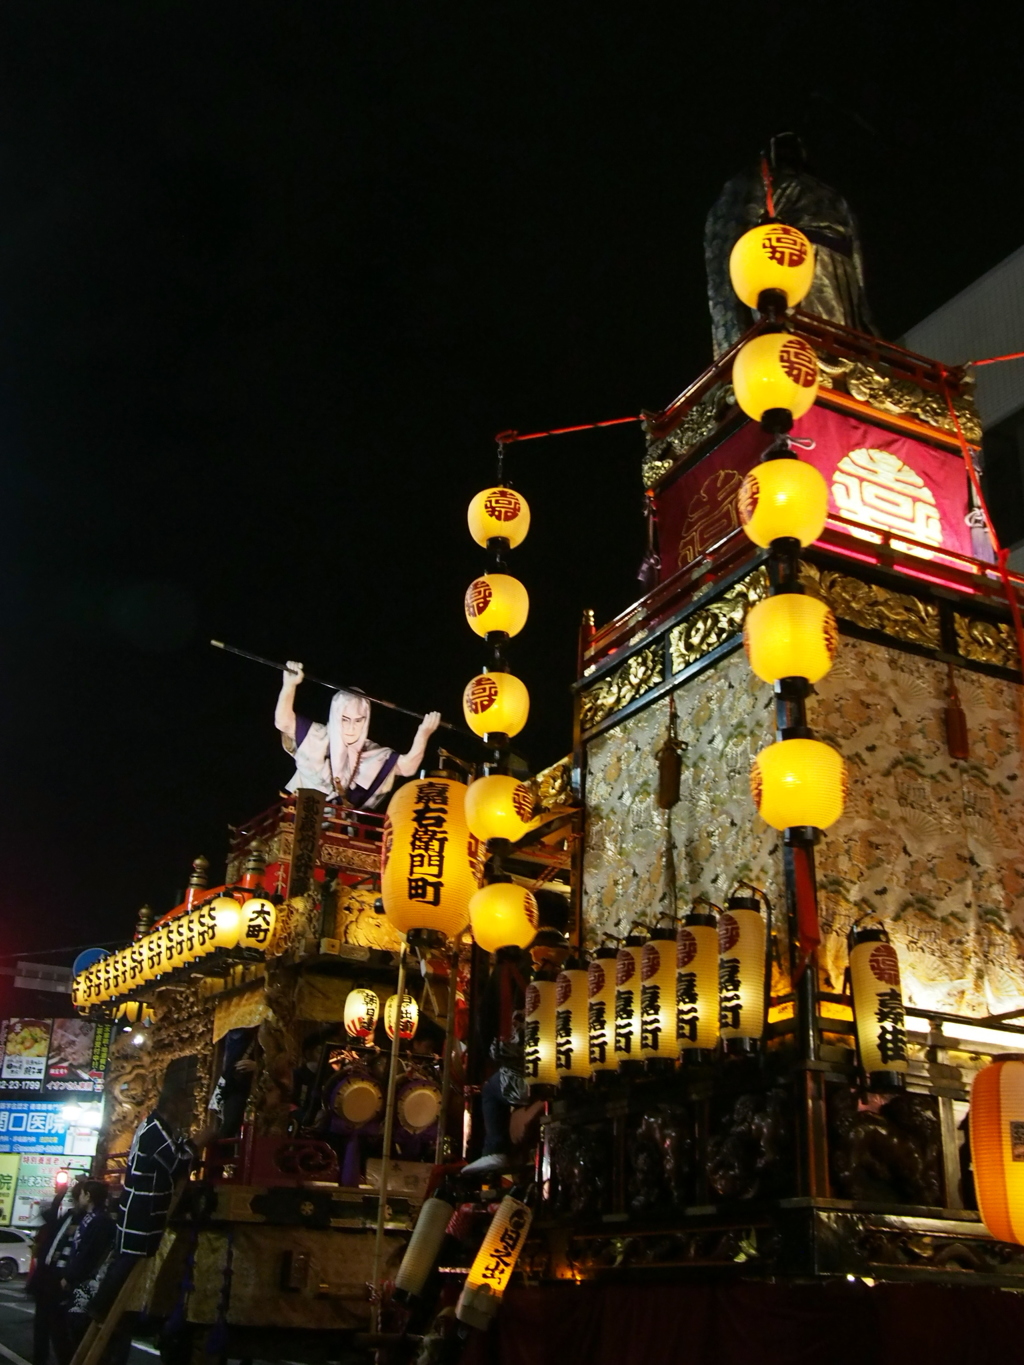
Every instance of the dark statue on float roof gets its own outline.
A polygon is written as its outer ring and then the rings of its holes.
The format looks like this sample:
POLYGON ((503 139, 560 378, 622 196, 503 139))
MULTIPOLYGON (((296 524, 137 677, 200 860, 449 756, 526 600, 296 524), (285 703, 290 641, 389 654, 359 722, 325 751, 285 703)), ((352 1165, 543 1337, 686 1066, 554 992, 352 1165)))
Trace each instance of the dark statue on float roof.
MULTIPOLYGON (((812 289, 800 306, 804 311, 862 332, 877 334, 865 297, 863 261, 858 226, 846 199, 807 170, 806 153, 801 140, 791 132, 772 137, 767 156, 772 181, 776 216, 783 222, 800 229, 816 247, 816 269, 812 289)), ((728 181, 708 214, 705 231, 705 250, 714 355, 716 359, 736 343, 755 321, 754 313, 737 299, 729 279, 729 258, 733 245, 745 231, 766 219, 766 197, 760 162, 756 162, 728 181)))

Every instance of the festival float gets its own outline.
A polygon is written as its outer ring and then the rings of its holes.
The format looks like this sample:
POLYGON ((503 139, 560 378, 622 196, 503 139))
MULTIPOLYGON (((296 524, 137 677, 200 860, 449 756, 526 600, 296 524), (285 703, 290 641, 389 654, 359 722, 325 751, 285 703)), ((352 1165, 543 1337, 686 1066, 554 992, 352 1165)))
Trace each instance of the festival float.
MULTIPOLYGON (((976 467, 981 435, 967 375, 883 341, 869 330, 852 221, 778 159, 724 194, 709 219, 708 261, 716 361, 672 403, 643 416, 648 539, 643 596, 610 622, 581 626, 571 755, 529 782, 515 770, 509 743, 527 722, 529 694, 504 657, 529 607, 505 560, 529 528, 529 508, 500 465, 519 435, 501 437, 498 477, 470 506, 470 532, 493 561, 467 592, 466 617, 490 654, 465 691, 464 718, 486 750, 478 763, 412 777, 391 794, 386 818, 303 787, 233 834, 225 886, 210 890, 198 863, 186 903, 74 982, 78 1008, 99 1015, 132 1000, 154 1011, 144 1058, 121 1049, 111 1068, 106 1161, 113 1172, 168 1063, 189 1068, 199 1118, 216 1086, 228 1033, 255 1029, 261 1059, 239 1134, 212 1144, 166 1235, 145 1293, 165 1313, 186 1282, 186 1317, 195 1329, 223 1328, 221 1354, 267 1353, 281 1329, 289 1359, 307 1359, 302 1333, 340 1332, 409 1360, 431 1339, 448 1358, 479 1358, 488 1334, 505 1360, 616 1360, 642 1340, 653 1358, 722 1359, 770 1313, 783 1314, 789 1360, 820 1333, 854 1342, 871 1359, 895 1359, 924 1313, 953 1350, 966 1321, 980 1343, 1018 1329, 1024 1261, 1024 977, 1019 861, 1022 838, 1021 588, 991 530, 976 467), (524 952, 518 1053, 478 1045, 488 980, 524 952), (487 1119, 479 1101, 491 1075, 519 1068, 506 1151, 477 1163, 487 1119), (562 922, 537 914, 543 886, 568 894, 562 922), (437 1045, 413 1055, 417 1011, 437 1045), (299 1103, 295 1074, 311 1072, 299 1103)), ((514 1043, 516 1002, 503 994, 497 1041, 514 1043)))

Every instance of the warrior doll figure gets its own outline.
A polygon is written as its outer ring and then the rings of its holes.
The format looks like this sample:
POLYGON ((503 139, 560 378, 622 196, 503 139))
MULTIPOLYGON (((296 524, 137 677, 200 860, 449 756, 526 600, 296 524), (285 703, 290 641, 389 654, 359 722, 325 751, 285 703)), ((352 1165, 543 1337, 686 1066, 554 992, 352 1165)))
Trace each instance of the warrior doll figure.
POLYGON ((327 724, 312 722, 294 713, 295 691, 305 676, 302 663, 289 660, 283 675, 283 681, 275 712, 275 723, 286 751, 295 758, 296 770, 286 789, 290 792, 302 788, 320 790, 332 799, 358 809, 373 810, 381 805, 392 789, 396 778, 413 776, 422 764, 428 741, 440 723, 440 712, 428 712, 419 726, 410 750, 402 756, 389 748, 375 744, 368 737, 371 708, 369 700, 358 692, 339 690, 332 697, 327 724))

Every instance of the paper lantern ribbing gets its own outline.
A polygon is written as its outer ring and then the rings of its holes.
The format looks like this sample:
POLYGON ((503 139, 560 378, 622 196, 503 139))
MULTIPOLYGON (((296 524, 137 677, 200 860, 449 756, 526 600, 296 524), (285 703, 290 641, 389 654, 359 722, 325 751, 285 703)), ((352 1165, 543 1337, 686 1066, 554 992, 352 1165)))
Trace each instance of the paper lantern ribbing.
POLYGON ((465 597, 465 613, 468 624, 477 635, 484 637, 493 632, 501 632, 510 637, 520 633, 527 621, 529 610, 529 597, 526 589, 520 581, 510 575, 499 573, 484 573, 470 584, 465 597))
POLYGON ((343 1021, 346 1032, 351 1036, 358 1039, 371 1038, 374 1034, 380 1010, 379 998, 375 992, 367 988, 355 988, 348 993, 343 1010, 343 1021))
POLYGON ((795 458, 780 458, 761 462, 748 472, 741 485, 737 502, 740 519, 744 532, 758 547, 767 548, 773 540, 784 537, 798 539, 803 547, 813 543, 822 533, 828 513, 828 489, 824 478, 813 465, 795 458))
POLYGON ((588 970, 569 968, 561 972, 555 981, 555 1037, 556 1067, 559 1077, 586 1077, 590 1072, 589 1057, 588 970))
MULTIPOLYGON (((410 1041, 415 1035, 417 1030, 419 1014, 417 1003, 411 995, 405 994, 402 999, 399 1029, 401 1039, 410 1041)), ((384 1008, 384 1024, 388 1038, 393 1039, 395 1034, 396 1020, 399 1014, 397 994, 393 994, 386 1000, 384 1008)))
POLYGON ((760 422, 768 411, 783 409, 791 413, 794 419, 804 415, 813 405, 818 392, 819 378, 817 358, 813 349, 803 338, 784 332, 770 332, 754 337, 741 348, 733 361, 732 381, 738 406, 753 420, 760 422))
POLYGON ((488 1327, 515 1268, 532 1220, 531 1210, 524 1204, 507 1195, 497 1209, 468 1274, 456 1308, 456 1315, 459 1320, 482 1331, 488 1327))
POLYGON ((464 690, 463 701, 464 717, 469 728, 480 737, 495 733, 503 733, 513 738, 525 727, 529 713, 529 692, 520 679, 509 673, 499 672, 484 672, 473 678, 464 690))
POLYGON ((829 745, 813 739, 793 738, 776 742, 755 755, 750 776, 751 792, 760 815, 772 827, 780 830, 797 826, 809 826, 826 829, 839 818, 844 808, 847 784, 846 767, 842 756, 829 745))
POLYGON ((556 987, 554 981, 538 980, 527 985, 525 997, 524 1044, 524 1076, 530 1086, 554 1086, 558 1079, 556 1063, 555 1030, 556 987))
POLYGON ((655 929, 640 952, 640 1055, 644 1060, 666 1059, 673 1062, 679 1054, 676 1030, 676 991, 677 983, 675 930, 671 929, 655 929))
POLYGON ((617 1064, 614 1047, 614 1024, 616 983, 615 979, 616 949, 599 947, 588 967, 588 1009, 589 1065, 591 1074, 614 1071, 617 1064))
POLYGON ((640 962, 644 940, 631 935, 619 949, 615 964, 614 1052, 617 1063, 639 1058, 640 975, 640 962))
POLYGON ((766 928, 756 897, 731 897, 718 921, 719 957, 719 1004, 721 1036, 725 1039, 759 1040, 763 1036, 766 1018, 767 992, 766 969, 766 928))
POLYGON ((240 904, 234 897, 224 895, 216 897, 202 909, 212 916, 214 927, 214 940, 216 947, 230 949, 237 946, 242 930, 242 917, 240 904))
POLYGON ((785 295, 786 307, 796 307, 809 292, 814 280, 815 256, 813 245, 799 230, 783 223, 771 222, 750 229, 737 240, 730 255, 729 270, 733 289, 744 304, 753 310, 758 308, 761 294, 768 290, 777 290, 785 295))
POLYGON ((527 889, 511 882, 493 882, 476 892, 469 902, 470 921, 475 942, 486 952, 496 952, 499 948, 513 946, 526 949, 535 936, 539 919, 536 897, 527 889))
POLYGON ((449 1222, 455 1211, 454 1205, 435 1195, 423 1203, 411 1238, 407 1247, 395 1280, 396 1295, 401 1298, 415 1297, 420 1294, 439 1253, 449 1222))
POLYGON ((838 646, 838 627, 831 609, 818 599, 801 593, 787 592, 769 597, 755 604, 747 614, 743 632, 744 646, 751 669, 762 681, 773 683, 782 677, 804 677, 813 684, 821 679, 831 668, 838 646))
POLYGON ((676 935, 676 1034, 681 1053, 691 1049, 710 1050, 716 1048, 719 1037, 719 946, 715 915, 703 912, 693 912, 682 919, 676 935))
POLYGON ((515 548, 526 538, 530 524, 530 508, 521 494, 506 486, 498 486, 482 490, 471 501, 468 511, 468 523, 471 536, 481 547, 486 547, 489 540, 497 538, 507 539, 510 548, 515 548))
POLYGON ((452 779, 439 777, 408 782, 391 797, 386 813, 382 854, 381 893, 388 921, 402 934, 418 928, 439 930, 451 938, 462 932, 469 919, 469 902, 479 883, 477 840, 468 831, 465 818, 465 785, 452 779))
POLYGON ((880 1072, 904 1072, 908 1064, 905 1016, 898 957, 884 929, 873 927, 854 928, 849 935, 849 962, 859 1059, 862 1070, 869 1075, 880 1072))
POLYGON ((532 821, 535 802, 533 791, 529 784, 507 775, 494 774, 477 779, 468 786, 465 801, 465 815, 470 831, 481 841, 500 838, 516 842, 529 830, 532 821))
POLYGON ((969 1116, 970 1146, 978 1204, 983 1222, 992 1236, 999 1240, 1024 1245, 1024 1058, 1015 1055, 999 1058, 980 1070, 973 1080, 969 1116))

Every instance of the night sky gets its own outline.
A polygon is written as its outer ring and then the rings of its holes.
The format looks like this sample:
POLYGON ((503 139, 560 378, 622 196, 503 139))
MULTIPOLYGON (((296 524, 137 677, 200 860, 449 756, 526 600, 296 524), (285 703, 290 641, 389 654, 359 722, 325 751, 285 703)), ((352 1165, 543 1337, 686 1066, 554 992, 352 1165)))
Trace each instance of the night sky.
MULTIPOLYGON (((493 475, 493 434, 628 415, 667 404, 711 359, 702 256, 703 218, 721 186, 777 130, 801 131, 817 173, 843 191, 861 218, 872 308, 892 339, 1020 245, 1024 116, 1019 38, 940 30, 942 13, 906 6, 907 26, 875 7, 832 5, 829 34, 814 27, 822 6, 332 3, 59 3, 17 0, 0 14, 0 393, 3 848, 2 953, 127 936, 143 901, 165 911, 180 896, 192 857, 204 852, 221 879, 226 829, 269 805, 292 770, 273 729, 276 676, 208 648, 211 635, 457 721, 462 687, 484 657, 462 618, 462 592, 486 560, 465 532, 465 504, 493 475)), ((537 769, 568 751, 577 621, 587 605, 605 620, 634 600, 642 537, 638 428, 526 444, 513 450, 508 472, 533 505, 533 530, 510 566, 530 589, 533 615, 509 656, 533 694, 533 714, 519 745, 537 769)), ((406 748, 416 723, 376 714, 373 737, 406 748)), ((301 710, 324 719, 329 694, 307 684, 301 710)))

